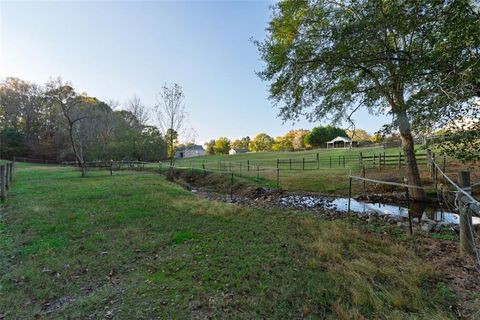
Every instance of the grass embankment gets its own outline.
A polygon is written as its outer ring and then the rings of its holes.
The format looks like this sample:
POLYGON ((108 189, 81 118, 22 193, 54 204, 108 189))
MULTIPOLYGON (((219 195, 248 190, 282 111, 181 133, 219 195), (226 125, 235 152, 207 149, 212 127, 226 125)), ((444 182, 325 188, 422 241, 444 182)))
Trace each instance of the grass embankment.
POLYGON ((130 172, 117 172, 111 178, 107 172, 91 172, 83 179, 71 168, 18 164, 18 169, 9 199, 1 206, 0 243, 1 260, 0 319, 30 319, 37 315, 53 318, 114 318, 118 319, 159 318, 329 318, 413 318, 438 319, 455 317, 449 306, 454 300, 450 290, 440 283, 430 264, 418 256, 400 239, 388 239, 341 221, 322 221, 299 213, 248 209, 201 199, 156 175, 130 172))

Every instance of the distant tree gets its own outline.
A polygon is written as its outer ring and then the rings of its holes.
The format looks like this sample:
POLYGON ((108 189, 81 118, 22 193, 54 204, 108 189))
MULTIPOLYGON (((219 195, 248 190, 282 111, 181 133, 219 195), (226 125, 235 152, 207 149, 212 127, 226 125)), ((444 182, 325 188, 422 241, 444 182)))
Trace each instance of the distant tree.
POLYGON ((204 144, 205 148, 206 152, 205 150, 206 155, 214 155, 215 153, 215 142, 217 142, 213 139, 212 139, 204 144))
POLYGON ((228 154, 228 153, 230 149, 230 141, 228 138, 224 137, 219 137, 215 142, 214 148, 215 154, 228 154))
POLYGON ((371 141, 372 136, 366 131, 362 129, 357 129, 353 130, 347 130, 346 132, 349 138, 350 138, 355 141, 371 141))
POLYGON ((247 137, 242 137, 241 139, 237 139, 232 142, 232 148, 239 149, 248 149, 250 142, 251 141, 249 136, 245 136, 247 137))
POLYGON ((262 151, 267 151, 272 150, 273 142, 274 144, 274 139, 265 133, 261 133, 257 135, 256 135, 254 139, 250 142, 249 149, 251 151, 257 152, 262 151))
POLYGON ((45 114, 44 109, 43 93, 40 87, 35 84, 17 78, 7 77, 4 82, 0 84, 0 129, 12 128, 22 136, 24 140, 21 147, 24 153, 26 147, 32 152, 39 138, 39 134, 45 114))
POLYGON ((279 136, 274 139, 274 142, 272 146, 272 150, 275 151, 289 151, 293 150, 293 146, 291 142, 283 137, 282 137, 279 136))
POLYGON ((179 136, 186 131, 187 114, 184 101, 185 98, 182 87, 178 84, 175 83, 169 87, 165 85, 160 92, 158 98, 158 103, 155 107, 155 110, 160 128, 164 134, 167 144, 167 154, 170 160, 170 168, 168 172, 167 179, 172 181, 174 179, 173 170, 173 163, 179 136))
POLYGON ((142 103, 140 98, 135 95, 128 101, 126 109, 131 112, 134 117, 136 120, 137 124, 141 127, 146 126, 148 122, 150 117, 150 113, 146 106, 142 103))
POLYGON ((384 141, 385 139, 385 135, 381 133, 378 132, 373 135, 372 134, 371 141, 373 143, 380 143, 384 141))
POLYGON ((305 136, 305 142, 313 147, 322 147, 326 146, 326 142, 330 141, 338 136, 347 137, 347 134, 344 129, 339 128, 328 125, 321 127, 316 127, 311 130, 310 133, 305 136))
POLYGON ((4 159, 11 159, 15 156, 24 156, 28 152, 28 148, 25 144, 25 138, 23 133, 19 132, 13 128, 6 128, 0 131, 0 157, 4 159))
POLYGON ((309 131, 304 129, 299 129, 295 130, 291 130, 286 133, 284 137, 285 141, 286 140, 292 145, 293 149, 301 149, 305 148, 305 144, 304 140, 305 136, 309 133, 309 131))
MULTIPOLYGON (((392 127, 399 129, 406 158, 409 184, 422 186, 416 159, 412 129, 437 126, 444 121, 468 113, 477 118, 480 112, 472 109, 474 98, 480 94, 480 63, 480 36, 478 1, 467 0, 449 1, 384 1, 370 0, 342 1, 286 0, 274 5, 272 18, 268 28, 267 39, 257 45, 266 68, 258 75, 264 80, 269 82, 271 98, 280 105, 280 114, 285 120, 296 119, 305 114, 313 121, 329 118, 333 121, 349 120, 354 111, 366 106, 371 112, 393 115, 392 127)), ((415 199, 422 199, 426 196, 421 188, 411 188, 410 193, 415 199)))

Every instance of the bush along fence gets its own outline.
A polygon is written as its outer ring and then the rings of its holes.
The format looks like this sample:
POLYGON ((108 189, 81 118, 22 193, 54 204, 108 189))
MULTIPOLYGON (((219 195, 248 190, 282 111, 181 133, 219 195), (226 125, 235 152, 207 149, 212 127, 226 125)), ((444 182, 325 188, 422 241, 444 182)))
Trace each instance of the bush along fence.
POLYGON ((10 188, 13 181, 13 177, 15 172, 15 158, 14 161, 5 163, 4 164, 0 163, 0 200, 4 202, 7 198, 7 193, 10 188))

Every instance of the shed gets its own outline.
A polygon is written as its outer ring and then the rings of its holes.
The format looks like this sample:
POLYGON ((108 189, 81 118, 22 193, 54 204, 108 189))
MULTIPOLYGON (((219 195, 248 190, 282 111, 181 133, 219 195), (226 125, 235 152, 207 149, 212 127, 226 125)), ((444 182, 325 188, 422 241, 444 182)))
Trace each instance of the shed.
POLYGON ((338 136, 332 140, 327 142, 327 148, 347 148, 356 147, 358 146, 358 142, 350 140, 352 139, 345 137, 338 136))
POLYGON ((247 153, 248 151, 247 149, 237 148, 232 148, 229 150, 229 154, 232 155, 234 155, 238 153, 247 153))

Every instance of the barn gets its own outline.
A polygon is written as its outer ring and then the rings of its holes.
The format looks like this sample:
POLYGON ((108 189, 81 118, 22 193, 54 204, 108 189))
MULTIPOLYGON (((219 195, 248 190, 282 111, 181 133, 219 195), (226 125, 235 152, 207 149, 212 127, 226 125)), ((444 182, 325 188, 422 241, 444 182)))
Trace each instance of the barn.
POLYGON ((187 146, 179 147, 177 150, 175 154, 175 158, 187 158, 199 156, 204 156, 205 152, 204 148, 200 145, 189 145, 191 146, 187 146))

